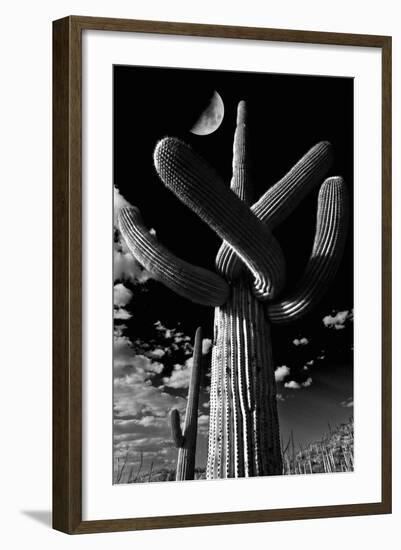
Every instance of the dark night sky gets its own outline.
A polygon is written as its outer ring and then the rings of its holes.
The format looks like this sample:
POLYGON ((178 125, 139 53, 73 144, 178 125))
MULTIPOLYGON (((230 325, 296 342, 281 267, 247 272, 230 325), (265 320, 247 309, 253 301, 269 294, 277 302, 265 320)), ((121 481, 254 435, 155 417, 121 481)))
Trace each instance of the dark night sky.
MULTIPOLYGON (((232 146, 238 100, 246 100, 256 200, 270 186, 283 176, 310 147, 323 140, 330 141, 334 149, 334 163, 328 175, 343 175, 352 201, 353 179, 353 79, 178 69, 115 66, 114 71, 114 184, 127 201, 139 207, 147 227, 155 229, 159 240, 177 255, 190 262, 213 270, 220 239, 172 194, 160 181, 153 166, 153 150, 158 140, 165 136, 181 137, 214 166, 229 186, 231 176, 232 146), (189 130, 207 103, 213 91, 217 90, 224 101, 225 115, 220 128, 208 136, 195 136, 189 130)), ((276 364, 291 366, 291 379, 301 383, 311 376, 314 384, 300 390, 278 388, 285 400, 278 403, 283 439, 292 428, 298 441, 303 443, 320 437, 327 428, 327 423, 341 422, 352 415, 352 407, 342 407, 338 404, 352 396, 352 322, 338 330, 325 327, 321 320, 329 313, 353 309, 353 239, 351 222, 344 258, 335 281, 319 306, 299 323, 272 329, 273 352, 276 364), (308 345, 294 346, 293 339, 307 337, 308 345), (310 360, 314 361, 306 373, 302 367, 310 360)), ((124 321, 124 334, 132 341, 138 338, 146 341, 153 337, 153 324, 157 321, 170 328, 178 328, 192 337, 197 325, 203 325, 205 337, 212 337, 213 309, 195 305, 155 282, 149 281, 143 285, 124 284, 133 292, 134 298, 126 307, 132 317, 124 321)), ((287 290, 296 282, 303 270, 313 242, 317 193, 317 188, 284 223, 274 232, 284 251, 288 269, 287 290)))

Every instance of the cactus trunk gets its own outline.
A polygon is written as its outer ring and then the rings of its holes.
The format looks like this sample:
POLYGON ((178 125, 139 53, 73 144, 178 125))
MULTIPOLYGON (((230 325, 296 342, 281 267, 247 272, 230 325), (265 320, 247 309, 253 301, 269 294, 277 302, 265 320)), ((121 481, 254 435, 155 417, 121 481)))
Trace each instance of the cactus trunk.
POLYGON ((208 479, 232 477, 245 477, 281 474, 282 470, 278 415, 277 411, 276 390, 269 324, 266 318, 263 305, 254 295, 248 282, 242 279, 233 286, 231 296, 225 305, 215 308, 214 339, 212 355, 212 373, 211 388, 208 461, 206 474, 208 479))

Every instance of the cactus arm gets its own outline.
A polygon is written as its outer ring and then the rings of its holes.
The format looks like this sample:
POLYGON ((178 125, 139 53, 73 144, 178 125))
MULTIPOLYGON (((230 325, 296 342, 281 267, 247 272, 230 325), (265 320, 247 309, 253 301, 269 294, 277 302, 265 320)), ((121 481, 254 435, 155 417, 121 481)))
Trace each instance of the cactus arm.
POLYGON ((252 207, 252 209, 259 219, 273 228, 277 226, 289 216, 298 206, 303 199, 323 178, 330 168, 332 163, 332 148, 330 142, 324 141, 317 144, 308 151, 283 178, 270 188, 266 192, 252 207))
POLYGON ((181 448, 184 442, 184 437, 182 433, 180 422, 180 415, 178 409, 172 409, 170 414, 170 418, 172 437, 176 447, 181 448))
MULTIPOLYGON (((243 100, 238 103, 237 116, 237 121, 233 144, 232 177, 230 187, 233 192, 247 205, 251 205, 253 192, 250 171, 249 150, 247 140, 248 136, 247 125, 247 113, 246 104, 243 100)), ((216 265, 218 272, 222 274, 231 281, 229 262, 227 266, 225 264, 230 261, 231 256, 238 257, 226 241, 223 241, 215 260, 216 265)), ((241 261, 239 265, 243 265, 241 261)))
MULTIPOLYGON (((293 167, 283 178, 270 188, 266 192, 251 208, 257 217, 263 222, 269 225, 272 230, 288 217, 295 209, 306 195, 322 180, 332 164, 332 148, 329 142, 323 141, 311 148, 293 167)), ((243 266, 241 261, 233 249, 229 247, 227 243, 223 242, 216 257, 217 271, 230 280, 238 279, 243 266)))
POLYGON ((253 288, 255 295, 262 300, 273 298, 283 286, 285 269, 283 255, 280 247, 267 226, 263 224, 237 196, 232 190, 227 189, 221 179, 209 165, 193 152, 191 148, 183 142, 175 138, 165 138, 157 144, 154 155, 155 165, 160 177, 167 187, 176 194, 179 199, 190 208, 224 240, 234 249, 248 267, 255 279, 253 288))
POLYGON ((120 209, 118 220, 120 231, 131 253, 152 275, 155 279, 163 283, 178 294, 196 303, 211 306, 221 305, 226 301, 229 293, 229 288, 226 282, 217 274, 205 269, 193 265, 180 259, 171 253, 168 249, 158 242, 155 236, 151 234, 143 223, 139 210, 134 207, 120 209))
POLYGON ((348 198, 345 183, 341 177, 333 177, 325 180, 319 192, 317 218, 315 237, 312 252, 304 273, 298 286, 292 294, 275 303, 269 304, 267 311, 270 321, 274 323, 285 323, 297 320, 310 311, 323 296, 335 276, 341 260, 346 238, 348 219, 348 198))
POLYGON ((171 417, 172 436, 175 443, 179 449, 177 462, 176 477, 177 481, 190 479, 194 479, 196 448, 198 413, 202 358, 202 330, 199 326, 195 336, 193 360, 188 396, 185 419, 184 432, 181 432, 179 412, 175 408, 171 412, 171 417))
POLYGON ((236 129, 234 135, 233 148, 232 177, 230 185, 231 190, 247 205, 252 205, 252 187, 250 175, 250 168, 247 125, 247 111, 245 101, 240 101, 238 105, 237 114, 236 129))

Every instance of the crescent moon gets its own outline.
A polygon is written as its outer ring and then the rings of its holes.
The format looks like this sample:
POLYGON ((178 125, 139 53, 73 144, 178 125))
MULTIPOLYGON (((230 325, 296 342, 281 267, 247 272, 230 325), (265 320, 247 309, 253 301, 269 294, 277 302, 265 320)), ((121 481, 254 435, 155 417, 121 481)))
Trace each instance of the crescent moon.
POLYGON ((191 133, 201 136, 210 134, 217 130, 221 124, 224 116, 224 104, 222 99, 218 92, 215 90, 208 104, 195 123, 190 130, 191 133))

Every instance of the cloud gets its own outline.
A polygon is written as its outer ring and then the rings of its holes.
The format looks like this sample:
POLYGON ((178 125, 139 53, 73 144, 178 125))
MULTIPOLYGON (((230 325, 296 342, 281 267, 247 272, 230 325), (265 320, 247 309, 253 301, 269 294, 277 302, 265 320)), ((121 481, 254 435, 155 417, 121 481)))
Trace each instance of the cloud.
POLYGON ((152 426, 152 436, 158 436, 165 433, 165 429, 166 419, 148 415, 138 419, 123 420, 116 419, 114 423, 114 435, 129 434, 134 435, 138 437, 149 434, 148 428, 152 426))
POLYGON ((354 406, 353 396, 349 397, 345 400, 339 403, 341 407, 350 408, 354 406))
POLYGON ((119 283, 114 285, 113 294, 114 292, 114 306, 120 307, 124 307, 125 306, 131 301, 133 294, 131 290, 130 290, 121 283, 119 283))
MULTIPOLYGON (((193 355, 193 347, 191 343, 191 338, 183 332, 173 329, 168 328, 159 321, 154 323, 155 329, 159 332, 158 336, 166 340, 167 349, 171 351, 176 351, 180 350, 184 355, 188 357, 193 355)), ((192 364, 188 364, 187 366, 192 366, 192 364)))
POLYGON ((280 393, 277 393, 276 396, 277 401, 284 402, 285 400, 284 396, 280 393))
POLYGON ((119 234, 118 235, 118 239, 114 244, 113 258, 114 262, 114 281, 129 281, 135 284, 143 283, 150 279, 151 275, 133 256, 130 252, 119 234))
POLYGON ((304 382, 300 383, 299 383, 293 380, 285 383, 284 386, 289 389, 299 389, 311 386, 313 381, 311 377, 307 378, 304 382))
POLYGON ((114 285, 114 319, 121 320, 129 320, 132 316, 123 306, 127 305, 132 299, 133 293, 121 283, 117 283, 119 284, 114 285))
POLYGON ((116 339, 123 336, 124 332, 127 328, 127 325, 126 325, 122 323, 117 323, 119 324, 114 324, 113 331, 114 338, 116 339))
MULTIPOLYGON (((155 325, 157 330, 164 334, 165 339, 169 339, 173 338, 174 342, 173 347, 177 344, 177 335, 179 338, 179 343, 183 344, 183 349, 186 355, 191 354, 192 356, 187 359, 184 365, 176 363, 170 377, 164 377, 163 382, 166 387, 177 389, 184 389, 189 387, 190 380, 193 364, 193 348, 189 342, 190 338, 185 336, 183 332, 176 332, 175 329, 167 329, 159 320, 155 325)), ((206 338, 202 340, 202 354, 207 354, 211 348, 212 342, 210 339, 206 338)))
POLYGON ((198 418, 198 426, 203 425, 208 425, 209 421, 209 415, 201 414, 198 418))
POLYGON ((175 332, 174 341, 174 342, 178 344, 184 342, 190 341, 190 337, 189 336, 185 336, 184 333, 180 332, 176 333, 175 332))
POLYGON ((166 352, 162 349, 161 348, 157 348, 153 350, 151 350, 148 354, 149 356, 153 358, 160 358, 164 356, 166 352))
POLYGON ((351 321, 353 318, 353 311, 346 310, 340 311, 333 315, 329 315, 325 316, 322 320, 323 324, 328 328, 332 328, 335 330, 340 330, 344 329, 347 321, 351 321))
POLYGON ((114 369, 114 376, 120 376, 123 374, 118 370, 122 367, 128 366, 131 367, 131 362, 136 358, 131 342, 127 336, 119 335, 115 335, 113 343, 113 347, 114 359, 113 363, 114 369))
POLYGON ((156 453, 154 454, 162 453, 162 449, 168 445, 172 446, 172 442, 171 437, 168 437, 168 430, 166 430, 166 437, 145 437, 139 438, 135 437, 131 439, 131 434, 127 434, 119 436, 115 436, 115 441, 116 443, 115 448, 122 448, 127 451, 127 447, 126 443, 128 443, 129 451, 138 453, 142 452, 151 453, 156 453), (118 444, 124 443, 122 446, 118 444))
POLYGON ((178 389, 184 388, 188 388, 189 386, 192 369, 192 357, 185 362, 185 365, 177 364, 175 365, 170 377, 163 377, 163 383, 168 387, 178 389))
POLYGON ((297 382, 293 380, 288 382, 287 382, 284 384, 285 388, 292 389, 300 389, 302 386, 297 382))
POLYGON ((159 320, 154 323, 155 329, 166 339, 170 339, 175 334, 175 330, 173 329, 169 329, 165 326, 162 324, 160 320, 159 320))
POLYGON ((309 340, 307 338, 303 337, 302 338, 293 340, 293 344, 296 346, 304 346, 308 344, 309 342, 309 340))
POLYGON ((115 308, 114 311, 114 319, 119 320, 127 320, 131 318, 132 316, 126 309, 122 308, 115 308))
POLYGON ((212 345, 212 340, 208 338, 204 338, 202 342, 202 354, 205 355, 209 352, 212 345))
POLYGON ((128 337, 119 335, 114 337, 113 347, 114 357, 113 365, 115 378, 123 378, 128 376, 135 377, 141 382, 146 382, 156 374, 161 373, 164 367, 161 363, 154 361, 149 357, 140 354, 136 354, 128 337))
MULTIPOLYGON (((114 385, 114 401, 115 417, 127 417, 150 416, 166 418, 170 410, 175 407, 183 410, 185 407, 185 400, 178 396, 173 396, 162 391, 157 387, 153 386, 151 382, 152 374, 147 371, 143 371, 137 367, 135 361, 132 367, 132 373, 115 378, 114 385)), ((142 360, 147 358, 141 358, 142 360)))
POLYGON ((288 366, 284 365, 277 367, 275 371, 275 378, 276 382, 282 382, 290 373, 290 369, 288 366))
MULTIPOLYGON (((309 370, 309 367, 313 366, 315 362, 316 361, 312 359, 312 360, 307 361, 305 365, 302 368, 302 370, 307 371, 309 370)), ((319 359, 320 359, 320 357, 316 358, 319 359)))
POLYGON ((209 415, 204 414, 200 414, 198 418, 198 433, 206 437, 208 435, 209 429, 209 415))

